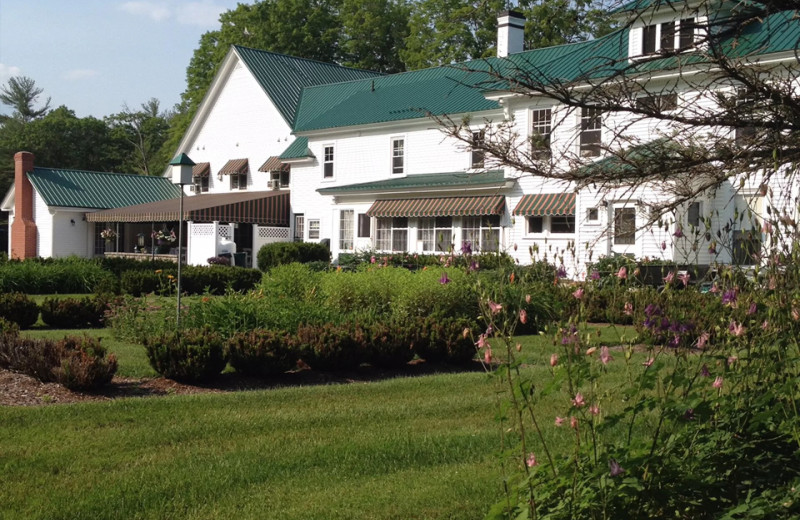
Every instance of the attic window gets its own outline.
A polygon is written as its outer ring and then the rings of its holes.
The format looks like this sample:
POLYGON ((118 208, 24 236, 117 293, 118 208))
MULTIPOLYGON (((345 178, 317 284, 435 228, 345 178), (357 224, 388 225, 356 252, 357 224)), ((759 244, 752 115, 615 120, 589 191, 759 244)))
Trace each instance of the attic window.
POLYGON ((675 21, 671 21, 662 23, 644 26, 642 30, 642 55, 654 54, 658 52, 671 51, 675 49, 675 21))

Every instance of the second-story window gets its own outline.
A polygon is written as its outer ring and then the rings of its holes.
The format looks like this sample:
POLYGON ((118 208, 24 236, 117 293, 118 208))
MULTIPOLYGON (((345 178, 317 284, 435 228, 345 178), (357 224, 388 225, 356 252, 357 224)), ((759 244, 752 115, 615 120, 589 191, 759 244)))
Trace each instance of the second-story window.
POLYGON ((334 174, 334 146, 330 145, 324 147, 323 152, 323 177, 327 179, 329 178, 333 178, 334 174))
POLYGON ((583 107, 581 112, 580 153, 581 157, 595 157, 600 155, 601 143, 602 111, 595 107, 583 107))
POLYGON ((481 131, 472 132, 471 168, 478 169, 484 168, 485 164, 485 152, 483 148, 485 141, 485 133, 482 129, 481 131))
POLYGON ((549 109, 536 109, 531 112, 531 133, 530 138, 532 155, 536 157, 550 157, 550 147, 552 124, 552 111, 549 109))
POLYGON ((247 186, 247 172, 241 172, 239 173, 230 173, 230 190, 246 190, 247 186))
POLYGON ((695 40, 696 21, 692 18, 680 19, 679 38, 679 50, 685 50, 694 46, 695 40))
POLYGON ((394 138, 392 141, 392 174, 402 174, 406 171, 404 167, 405 161, 405 142, 404 138, 394 138))
POLYGON ((205 192, 209 192, 209 178, 206 174, 206 176, 193 176, 193 185, 192 190, 197 193, 205 192))

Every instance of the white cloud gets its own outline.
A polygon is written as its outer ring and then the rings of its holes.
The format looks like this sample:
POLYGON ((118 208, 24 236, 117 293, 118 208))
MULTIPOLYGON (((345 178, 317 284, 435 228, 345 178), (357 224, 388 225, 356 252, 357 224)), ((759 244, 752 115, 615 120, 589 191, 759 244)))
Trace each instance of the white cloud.
POLYGON ((0 83, 2 84, 6 83, 8 79, 12 77, 21 75, 22 72, 20 68, 15 66, 8 66, 4 64, 0 63, 0 83))
POLYGON ((98 76, 99 72, 95 70, 89 69, 74 69, 67 71, 64 75, 64 79, 71 81, 76 81, 94 77, 98 76))
POLYGON ((218 28, 219 24, 219 15, 229 9, 223 6, 217 5, 212 1, 204 1, 183 3, 176 8, 176 12, 177 22, 186 25, 191 25, 212 28, 218 28))
POLYGON ((170 9, 161 3, 141 1, 131 1, 120 4, 120 9, 130 14, 141 16, 146 16, 157 22, 161 22, 167 20, 171 15, 170 9))

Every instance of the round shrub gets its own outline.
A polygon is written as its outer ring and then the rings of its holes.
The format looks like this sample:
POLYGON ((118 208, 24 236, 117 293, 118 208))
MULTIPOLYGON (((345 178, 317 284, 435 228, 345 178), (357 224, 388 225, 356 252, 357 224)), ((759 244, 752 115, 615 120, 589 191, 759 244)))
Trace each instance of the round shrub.
POLYGON ((328 246, 320 243, 302 242, 277 242, 262 246, 257 253, 257 263, 259 270, 266 271, 274 267, 295 262, 304 263, 321 261, 330 263, 330 251, 328 246))
POLYGON ((19 332, 19 326, 14 322, 8 320, 4 318, 0 317, 0 336, 4 336, 8 335, 14 337, 18 336, 19 332))
POLYGON ((372 365, 384 368, 397 368, 406 365, 414 356, 414 344, 418 334, 414 327, 407 327, 397 323, 386 323, 378 322, 371 325, 368 329, 368 339, 369 361, 372 365))
POLYGON ((117 370, 117 360, 113 354, 106 355, 107 351, 100 343, 100 339, 86 336, 82 337, 69 336, 56 343, 56 348, 60 355, 60 364, 54 368, 55 380, 67 388, 75 390, 92 390, 109 383, 112 379, 117 370))
POLYGON ((297 335, 298 346, 303 360, 315 370, 331 371, 352 369, 357 367, 363 362, 367 361, 367 334, 360 326, 350 324, 338 325, 327 323, 320 325, 302 325, 298 328, 297 335))
POLYGON ((22 329, 28 329, 37 321, 39 313, 39 308, 37 304, 22 293, 5 293, 0 295, 0 317, 15 323, 22 329))
POLYGON ((416 322, 420 332, 420 340, 415 347, 419 356, 428 362, 439 363, 465 364, 471 362, 476 353, 476 349, 473 337, 477 332, 476 324, 471 320, 463 318, 445 318, 427 317, 416 322))
POLYGON ((154 370, 163 376, 177 381, 194 382, 201 382, 208 381, 219 375, 226 366, 226 360, 224 354, 224 342, 223 337, 207 328, 169 332, 150 338, 145 338, 144 342, 148 359, 154 370))
POLYGON ((240 373, 262 377, 283 373, 297 366, 298 355, 294 346, 293 337, 286 332, 260 329, 236 334, 227 341, 226 351, 230 364, 240 373))
POLYGON ((91 298, 87 297, 79 299, 73 298, 47 298, 41 305, 42 321, 50 327, 62 329, 81 328, 99 328, 104 326, 105 314, 109 304, 108 298, 99 295, 91 298))

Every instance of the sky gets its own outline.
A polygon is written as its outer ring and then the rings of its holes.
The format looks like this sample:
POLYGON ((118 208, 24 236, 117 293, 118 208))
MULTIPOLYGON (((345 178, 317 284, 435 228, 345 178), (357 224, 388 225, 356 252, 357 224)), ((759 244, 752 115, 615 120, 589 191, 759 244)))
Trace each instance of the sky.
MULTIPOLYGON (((180 99, 180 95, 185 89, 185 71, 203 33, 220 28, 219 15, 245 0, 161 0, 139 1, 109 0, 0 0, 0 85, 4 85, 11 76, 28 76, 43 90, 42 102, 51 97, 51 109, 63 105, 75 112, 78 117, 93 116, 99 118, 122 111, 124 103, 133 110, 154 96, 160 100, 162 109, 172 108, 180 99)), ((0 104, 0 113, 10 114, 10 109, 0 104)))

